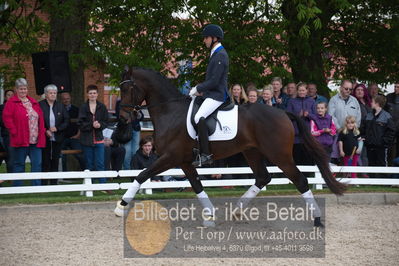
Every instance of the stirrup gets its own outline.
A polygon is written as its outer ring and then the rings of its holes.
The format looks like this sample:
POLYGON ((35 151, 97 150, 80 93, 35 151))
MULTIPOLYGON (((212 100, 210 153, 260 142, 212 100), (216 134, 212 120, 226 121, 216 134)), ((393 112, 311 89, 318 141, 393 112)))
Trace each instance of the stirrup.
POLYGON ((199 152, 195 155, 195 159, 192 163, 193 166, 196 167, 200 167, 202 166, 202 162, 200 153, 199 152))
POLYGON ((211 165, 213 163, 212 154, 210 155, 206 154, 202 154, 201 157, 202 166, 203 165, 211 165))
POLYGON ((212 155, 204 154, 199 155, 199 153, 196 157, 195 161, 191 164, 195 167, 202 167, 204 165, 209 165, 213 163, 212 155))

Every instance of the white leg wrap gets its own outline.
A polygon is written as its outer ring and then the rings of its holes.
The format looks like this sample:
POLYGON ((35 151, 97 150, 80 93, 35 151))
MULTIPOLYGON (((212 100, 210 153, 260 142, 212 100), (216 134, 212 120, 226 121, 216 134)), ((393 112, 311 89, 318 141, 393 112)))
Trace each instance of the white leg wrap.
POLYGON ((215 209, 213 205, 205 191, 203 191, 199 193, 198 192, 197 197, 201 204, 204 210, 204 214, 207 215, 211 216, 215 216, 215 209))
POLYGON ((321 212, 319 207, 315 200, 312 192, 310 191, 312 190, 308 190, 308 191, 302 194, 302 195, 306 202, 309 206, 310 208, 314 208, 313 213, 315 218, 316 217, 321 217, 321 212))
POLYGON ((133 199, 140 188, 141 185, 135 180, 134 181, 125 193, 122 198, 124 201, 128 203, 133 200, 133 199))
POLYGON ((249 204, 251 200, 257 196, 257 195, 261 190, 256 185, 252 185, 243 195, 237 202, 237 204, 236 204, 238 208, 244 208, 249 204))
POLYGON ((121 217, 122 217, 128 214, 129 206, 127 205, 128 206, 123 206, 119 203, 122 201, 118 201, 115 209, 114 210, 115 215, 121 217))

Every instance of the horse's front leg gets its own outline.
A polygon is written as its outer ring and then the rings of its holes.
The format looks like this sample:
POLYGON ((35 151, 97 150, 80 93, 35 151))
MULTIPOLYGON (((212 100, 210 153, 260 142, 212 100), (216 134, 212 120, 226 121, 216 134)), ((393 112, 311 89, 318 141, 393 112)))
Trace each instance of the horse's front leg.
POLYGON ((214 221, 215 219, 215 208, 209 198, 207 194, 204 190, 197 171, 191 164, 192 163, 188 163, 181 166, 182 169, 189 181, 194 191, 195 192, 200 203, 203 208, 202 216, 204 220, 202 224, 206 227, 214 227, 215 225, 214 221))
POLYGON ((114 212, 117 216, 122 216, 127 213, 128 208, 128 204, 133 200, 136 194, 139 190, 142 183, 143 183, 150 178, 159 174, 173 167, 174 168, 173 157, 167 154, 165 154, 160 157, 149 167, 141 172, 135 179, 123 196, 121 200, 117 202, 117 205, 114 212))

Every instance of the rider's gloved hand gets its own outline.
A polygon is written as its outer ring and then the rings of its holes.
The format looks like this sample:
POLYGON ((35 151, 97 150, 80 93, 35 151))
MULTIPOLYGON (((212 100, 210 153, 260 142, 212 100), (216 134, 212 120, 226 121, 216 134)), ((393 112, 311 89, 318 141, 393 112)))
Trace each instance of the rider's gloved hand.
POLYGON ((198 93, 196 86, 194 87, 190 90, 189 95, 192 97, 196 94, 198 93))

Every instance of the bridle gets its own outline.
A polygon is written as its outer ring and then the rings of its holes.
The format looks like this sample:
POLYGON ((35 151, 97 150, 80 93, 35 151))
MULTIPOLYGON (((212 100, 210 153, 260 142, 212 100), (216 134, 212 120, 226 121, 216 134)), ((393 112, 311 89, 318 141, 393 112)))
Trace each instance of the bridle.
MULTIPOLYGON (((148 107, 148 105, 143 106, 131 104, 120 104, 120 107, 123 108, 132 108, 133 110, 133 112, 137 112, 142 109, 148 107)), ((134 80, 134 79, 130 78, 132 79, 125 80, 119 83, 120 88, 124 83, 128 83, 128 82, 132 83, 132 87, 140 90, 140 89, 134 80)), ((136 94, 132 92, 131 93, 130 92, 131 96, 132 103, 137 102, 136 99, 136 94)), ((131 113, 130 111, 129 113, 131 113)))
MULTIPOLYGON (((161 105, 167 103, 180 100, 183 98, 188 98, 184 96, 182 97, 174 98, 165 102, 154 104, 143 105, 125 104, 120 104, 120 107, 123 108, 133 108, 131 109, 133 110, 128 112, 131 117, 132 115, 132 113, 136 112, 136 113, 142 109, 149 108, 161 105)), ((133 78, 131 76, 131 79, 125 80, 119 83, 120 88, 124 83, 128 83, 128 82, 132 83, 133 90, 134 89, 135 89, 143 91, 137 84, 133 78)), ((131 94, 131 100, 133 103, 136 102, 136 94, 133 95, 132 91, 131 94)))

